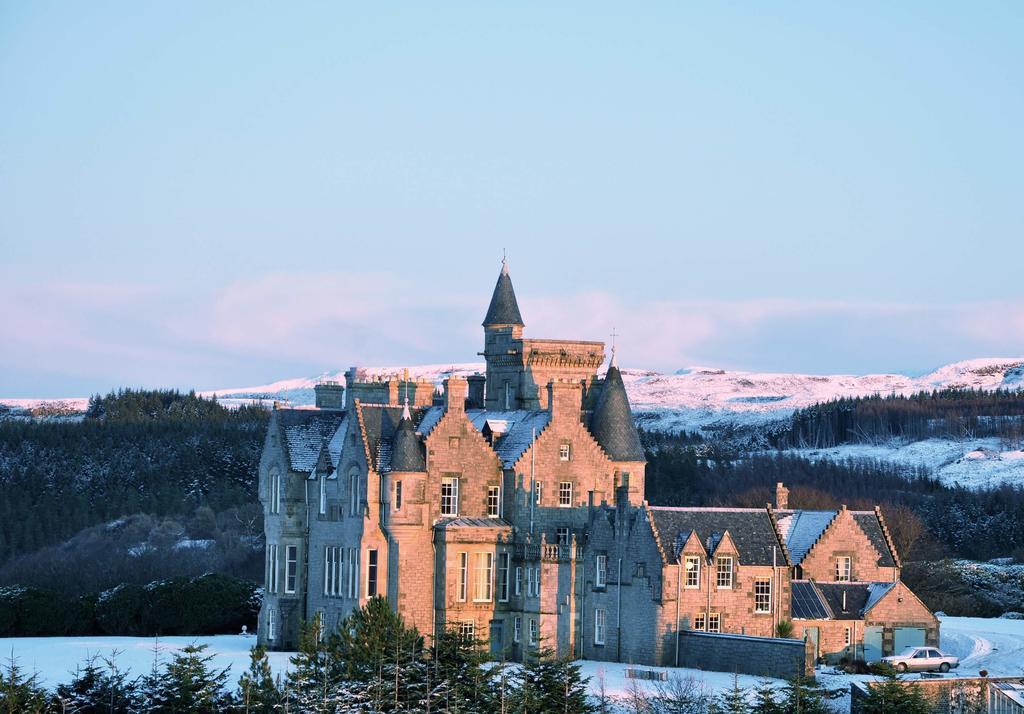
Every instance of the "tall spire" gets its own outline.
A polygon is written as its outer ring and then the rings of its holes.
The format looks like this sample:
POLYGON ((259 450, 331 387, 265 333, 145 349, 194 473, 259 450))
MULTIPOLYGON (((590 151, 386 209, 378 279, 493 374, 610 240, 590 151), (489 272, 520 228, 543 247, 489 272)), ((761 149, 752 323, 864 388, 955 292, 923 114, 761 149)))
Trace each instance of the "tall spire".
POLYGON ((486 326, 511 325, 524 326, 508 270, 507 258, 503 256, 501 269, 486 315, 482 324, 486 326))
POLYGON ((615 361, 613 345, 612 357, 596 407, 590 421, 590 431, 612 461, 624 461, 628 462, 645 461, 645 454, 632 415, 623 380, 615 361))
POLYGON ((409 408, 408 399, 406 399, 399 424, 392 441, 391 470, 397 472, 419 472, 425 470, 425 461, 424 448, 419 437, 416 435, 409 408))

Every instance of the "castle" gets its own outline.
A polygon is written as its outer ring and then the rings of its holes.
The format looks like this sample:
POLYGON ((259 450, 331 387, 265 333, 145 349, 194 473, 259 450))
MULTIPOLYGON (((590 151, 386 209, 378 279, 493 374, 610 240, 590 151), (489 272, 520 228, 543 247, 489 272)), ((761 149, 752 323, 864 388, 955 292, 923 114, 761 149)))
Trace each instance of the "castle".
POLYGON ((938 621, 900 580, 900 561, 880 511, 806 511, 789 509, 786 488, 778 484, 775 503, 758 509, 652 507, 645 502, 645 456, 613 349, 605 375, 598 375, 606 357, 603 342, 528 339, 505 261, 483 320, 486 375, 448 378, 439 397, 432 382, 404 379, 366 379, 355 367, 346 373, 346 386, 327 382, 316 387, 317 409, 274 409, 259 469, 259 496, 264 508, 266 544, 265 594, 258 630, 260 643, 274 649, 295 649, 303 621, 333 628, 350 611, 379 594, 425 635, 449 627, 488 643, 493 656, 516 661, 541 643, 562 655, 650 664, 678 662, 681 629, 773 637, 785 620, 823 656, 859 655, 876 658, 910 644, 938 644, 938 621))

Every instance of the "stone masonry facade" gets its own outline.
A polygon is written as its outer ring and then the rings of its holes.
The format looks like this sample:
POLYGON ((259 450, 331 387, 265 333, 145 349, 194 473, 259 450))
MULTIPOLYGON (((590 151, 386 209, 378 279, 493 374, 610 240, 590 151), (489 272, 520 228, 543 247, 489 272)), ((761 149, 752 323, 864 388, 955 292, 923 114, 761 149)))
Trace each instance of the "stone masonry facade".
POLYGON ((606 372, 603 342, 527 339, 507 267, 503 265, 483 323, 486 375, 446 378, 439 393, 432 383, 399 378, 366 379, 355 367, 346 373, 346 384, 318 384, 316 409, 274 409, 259 468, 259 496, 265 512, 266 555, 265 596, 260 616, 259 642, 273 649, 294 649, 304 622, 331 628, 373 596, 384 596, 403 617, 427 636, 451 627, 486 644, 493 656, 517 662, 538 647, 563 655, 650 665, 688 661, 681 632, 731 633, 772 639, 783 621, 792 621, 820 656, 857 652, 857 629, 887 650, 921 631, 930 643, 938 638, 938 622, 899 580, 899 561, 880 512, 790 510, 781 483, 774 503, 759 509, 653 507, 644 500, 645 459, 613 348, 606 372))

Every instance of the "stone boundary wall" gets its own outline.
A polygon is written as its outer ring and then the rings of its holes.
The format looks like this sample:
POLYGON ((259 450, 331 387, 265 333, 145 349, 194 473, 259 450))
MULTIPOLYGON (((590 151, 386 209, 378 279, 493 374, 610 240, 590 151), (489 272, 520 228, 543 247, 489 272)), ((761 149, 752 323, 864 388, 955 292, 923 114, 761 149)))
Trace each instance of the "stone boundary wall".
POLYGON ((800 675, 813 676, 813 651, 804 640, 759 637, 733 634, 718 634, 684 630, 679 633, 679 666, 710 671, 717 671, 785 679, 791 679, 800 675))

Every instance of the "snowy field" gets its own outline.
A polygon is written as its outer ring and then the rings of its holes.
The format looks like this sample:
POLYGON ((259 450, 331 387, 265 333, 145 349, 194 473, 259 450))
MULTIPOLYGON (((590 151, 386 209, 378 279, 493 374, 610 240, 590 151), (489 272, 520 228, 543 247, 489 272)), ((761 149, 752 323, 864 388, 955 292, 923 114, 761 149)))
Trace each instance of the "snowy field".
MULTIPOLYGON (((92 656, 108 657, 115 652, 118 666, 138 676, 149 672, 154 662, 154 639, 119 637, 81 637, 77 638, 0 638, 0 660, 14 656, 25 670, 37 672, 42 683, 51 687, 67 679, 81 662, 92 656)), ((983 669, 993 676, 1024 675, 1024 620, 943 617, 941 649, 961 658, 960 675, 976 675, 983 669)), ((256 642, 253 636, 178 637, 161 638, 158 643, 160 657, 166 661, 171 652, 194 642, 208 645, 207 653, 213 655, 213 665, 219 668, 230 667, 229 681, 234 684, 248 665, 249 649, 256 642)), ((597 695, 603 678, 605 694, 615 697, 628 696, 632 681, 624 677, 627 665, 605 662, 583 661, 582 673, 590 678, 591 691, 597 695)), ((699 687, 708 692, 721 691, 733 687, 733 674, 676 668, 655 668, 667 671, 670 677, 689 678, 699 687)), ((852 677, 822 672, 819 677, 824 685, 833 689, 848 689, 852 677)), ((270 653, 270 663, 276 673, 282 674, 287 670, 289 653, 270 653)), ((752 690, 764 679, 742 675, 738 679, 739 686, 752 690)), ((640 682, 642 688, 653 691, 652 682, 640 682)), ((835 701, 837 710, 842 710, 845 699, 835 701)), ((780 687, 785 683, 776 679, 775 684, 780 687)))

